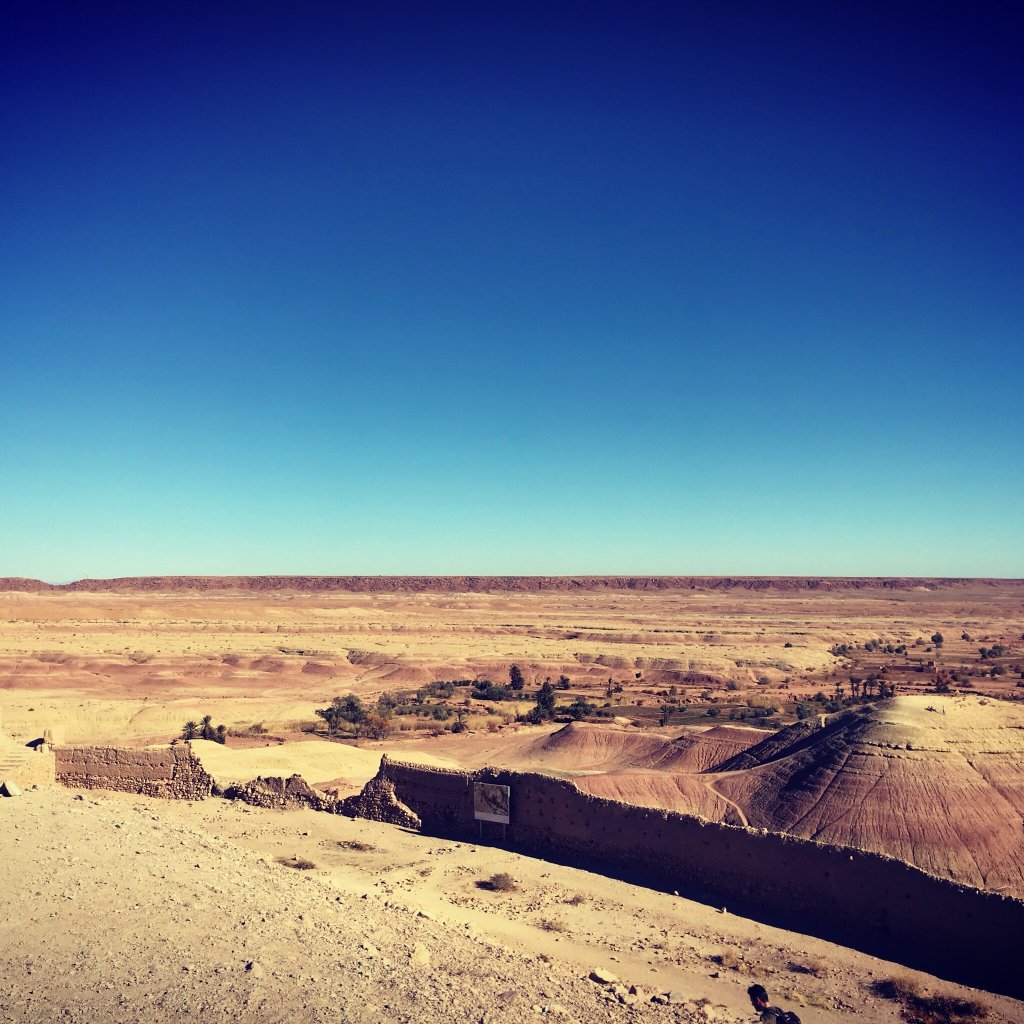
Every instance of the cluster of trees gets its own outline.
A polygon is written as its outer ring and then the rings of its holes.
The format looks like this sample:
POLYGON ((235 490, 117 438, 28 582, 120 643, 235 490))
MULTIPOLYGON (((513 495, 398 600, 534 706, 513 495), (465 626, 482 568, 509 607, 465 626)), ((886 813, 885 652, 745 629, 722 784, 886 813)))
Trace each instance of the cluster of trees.
POLYGON ((1000 644, 996 644, 991 647, 979 647, 979 653, 981 660, 988 660, 1003 656, 1006 652, 1006 647, 1000 644))
MULTIPOLYGON (((872 639, 865 642, 862 646, 863 651, 870 653, 883 652, 889 654, 899 654, 904 655, 908 652, 905 644, 895 644, 879 639, 872 639)), ((860 646, 855 643, 834 644, 830 649, 830 653, 837 657, 849 657, 860 646)), ((932 639, 937 646, 941 646, 942 641, 941 634, 936 633, 932 639), (934 640, 937 635, 938 641, 934 640)))
POLYGON ((215 727, 212 724, 212 716, 204 715, 199 724, 191 720, 186 722, 182 729, 181 738, 185 740, 203 739, 225 744, 227 732, 225 725, 221 724, 215 727))
MULTIPOLYGON (((878 698, 886 698, 894 695, 895 689, 893 685, 888 683, 880 673, 874 673, 864 678, 852 675, 849 680, 850 697, 855 698, 870 699, 876 690, 878 698)), ((837 696, 841 696, 841 684, 837 681, 837 696)))
POLYGON ((495 684, 488 680, 480 680, 473 683, 474 692, 473 696, 479 699, 494 701, 503 701, 511 699, 512 693, 510 686, 499 684, 495 684))
MULTIPOLYGON (((526 714, 526 719, 534 724, 538 724, 553 720, 556 716, 556 695, 558 688, 568 688, 560 686, 557 688, 548 677, 535 695, 535 706, 526 714)), ((594 714, 597 710, 596 705, 589 703, 583 695, 579 695, 573 703, 563 707, 557 711, 567 715, 574 720, 578 720, 594 714)))
POLYGON ((354 730, 357 737, 373 739, 383 739, 390 735, 392 728, 391 710, 393 706, 389 700, 389 695, 384 695, 375 709, 366 709, 358 696, 351 694, 341 696, 336 696, 328 707, 315 710, 315 714, 327 723, 328 735, 333 737, 347 725, 354 730))
MULTIPOLYGON (((334 697, 329 706, 315 710, 315 714, 326 722, 329 737, 344 733, 369 738, 386 738, 392 730, 392 715, 414 714, 431 717, 440 723, 455 718, 448 727, 453 732, 465 731, 470 698, 495 702, 525 699, 526 678, 517 664, 509 667, 509 680, 507 684, 495 683, 488 679, 436 680, 414 691, 400 691, 382 694, 374 707, 368 709, 357 695, 349 694, 334 697), (460 708, 451 708, 440 702, 453 698, 461 687, 470 691, 460 708), (431 697, 440 703, 429 703, 431 697)), ((563 673, 554 683, 549 676, 534 695, 534 705, 524 717, 531 722, 551 721, 556 715, 556 693, 571 689, 571 680, 563 673)), ((557 709, 557 714, 566 715, 576 720, 600 713, 595 705, 589 702, 581 695, 572 703, 557 709)), ((623 689, 608 679, 608 694, 623 689)))

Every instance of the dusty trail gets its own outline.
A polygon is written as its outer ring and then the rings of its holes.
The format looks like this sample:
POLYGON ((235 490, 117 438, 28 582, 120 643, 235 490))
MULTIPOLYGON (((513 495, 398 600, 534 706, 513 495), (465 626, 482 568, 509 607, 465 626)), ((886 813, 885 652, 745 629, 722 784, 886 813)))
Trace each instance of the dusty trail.
POLYGON ((718 790, 715 779, 701 779, 702 783, 716 796, 729 805, 735 812, 741 825, 745 827, 749 827, 749 822, 745 812, 740 805, 718 790))

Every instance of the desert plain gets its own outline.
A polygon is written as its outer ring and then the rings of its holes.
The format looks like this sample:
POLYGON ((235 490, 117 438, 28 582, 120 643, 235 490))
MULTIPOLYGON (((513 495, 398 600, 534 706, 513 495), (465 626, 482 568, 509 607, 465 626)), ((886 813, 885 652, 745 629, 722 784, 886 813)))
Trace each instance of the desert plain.
MULTIPOLYGON (((883 854, 941 878, 1016 899, 1024 892, 1024 621, 1024 583, 998 580, 352 580, 93 580, 63 588, 10 579, 0 588, 0 730, 7 752, 46 736, 54 743, 145 748, 181 742, 186 722, 221 725, 224 743, 195 738, 191 746, 220 789, 261 776, 300 775, 317 789, 352 795, 376 774, 381 756, 456 770, 495 766, 555 775, 596 796, 883 854), (383 726, 372 732, 346 721, 332 732, 318 711, 351 694, 383 726), (553 714, 527 720, 547 680, 554 692, 553 714), (515 665, 523 688, 507 689, 515 665)), ((166 1021, 195 1013, 224 1020, 754 1020, 745 989, 755 980, 806 1022, 910 1020, 922 1008, 887 996, 886 982, 948 998, 946 1020, 1023 1020, 1024 1006, 757 919, 590 870, 528 857, 497 844, 456 842, 377 822, 301 810, 269 810, 226 800, 160 801, 130 794, 41 786, 0 802, 0 832, 8 882, 0 899, 0 1021, 166 1021), (619 987, 590 978, 594 971, 617 974, 619 987)))

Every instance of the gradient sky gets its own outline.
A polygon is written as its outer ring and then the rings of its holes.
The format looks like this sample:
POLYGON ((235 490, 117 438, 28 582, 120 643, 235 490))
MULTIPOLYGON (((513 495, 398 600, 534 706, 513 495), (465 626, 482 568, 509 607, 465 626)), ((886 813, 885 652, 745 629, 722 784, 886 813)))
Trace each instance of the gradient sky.
POLYGON ((0 6, 0 574, 62 579, 157 573, 674 573, 1024 576, 1024 17, 1018 4, 569 4, 33 3, 0 6))

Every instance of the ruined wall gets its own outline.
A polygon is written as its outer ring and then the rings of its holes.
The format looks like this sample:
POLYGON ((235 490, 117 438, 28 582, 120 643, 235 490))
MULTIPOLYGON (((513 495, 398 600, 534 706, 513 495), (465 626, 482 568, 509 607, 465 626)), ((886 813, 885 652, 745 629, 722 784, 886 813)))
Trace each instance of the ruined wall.
POLYGON ((788 836, 703 821, 689 816, 625 804, 584 794, 570 782, 546 776, 489 769, 471 774, 403 764, 384 759, 379 773, 393 784, 396 796, 422 819, 424 830, 452 837, 480 838, 480 825, 473 817, 472 782, 487 781, 512 787, 508 843, 522 849, 565 862, 610 867, 631 877, 719 904, 741 913, 833 941, 988 990, 1024 998, 1024 974, 1020 973, 1016 938, 1024 932, 1024 902, 944 881, 894 859, 843 847, 827 846, 788 836))
POLYGON ((266 809, 295 809, 303 807, 322 812, 338 813, 343 802, 336 797, 316 791, 297 773, 288 778, 278 777, 258 777, 246 783, 229 786, 223 793, 225 798, 235 800, 266 809))
POLYGON ((397 798, 393 784, 378 774, 366 784, 360 794, 346 798, 338 803, 339 812, 355 817, 384 822, 415 830, 422 829, 422 821, 411 809, 397 798))
POLYGON ((53 785, 55 780, 55 762, 53 749, 44 743, 33 749, 10 743, 1 743, 0 748, 0 779, 12 782, 23 789, 36 785, 45 786, 53 785))
POLYGON ((56 781, 70 788, 116 790, 169 799, 203 799, 211 794, 213 780, 204 770, 187 743, 175 746, 148 750, 74 746, 55 747, 56 765, 56 781))

